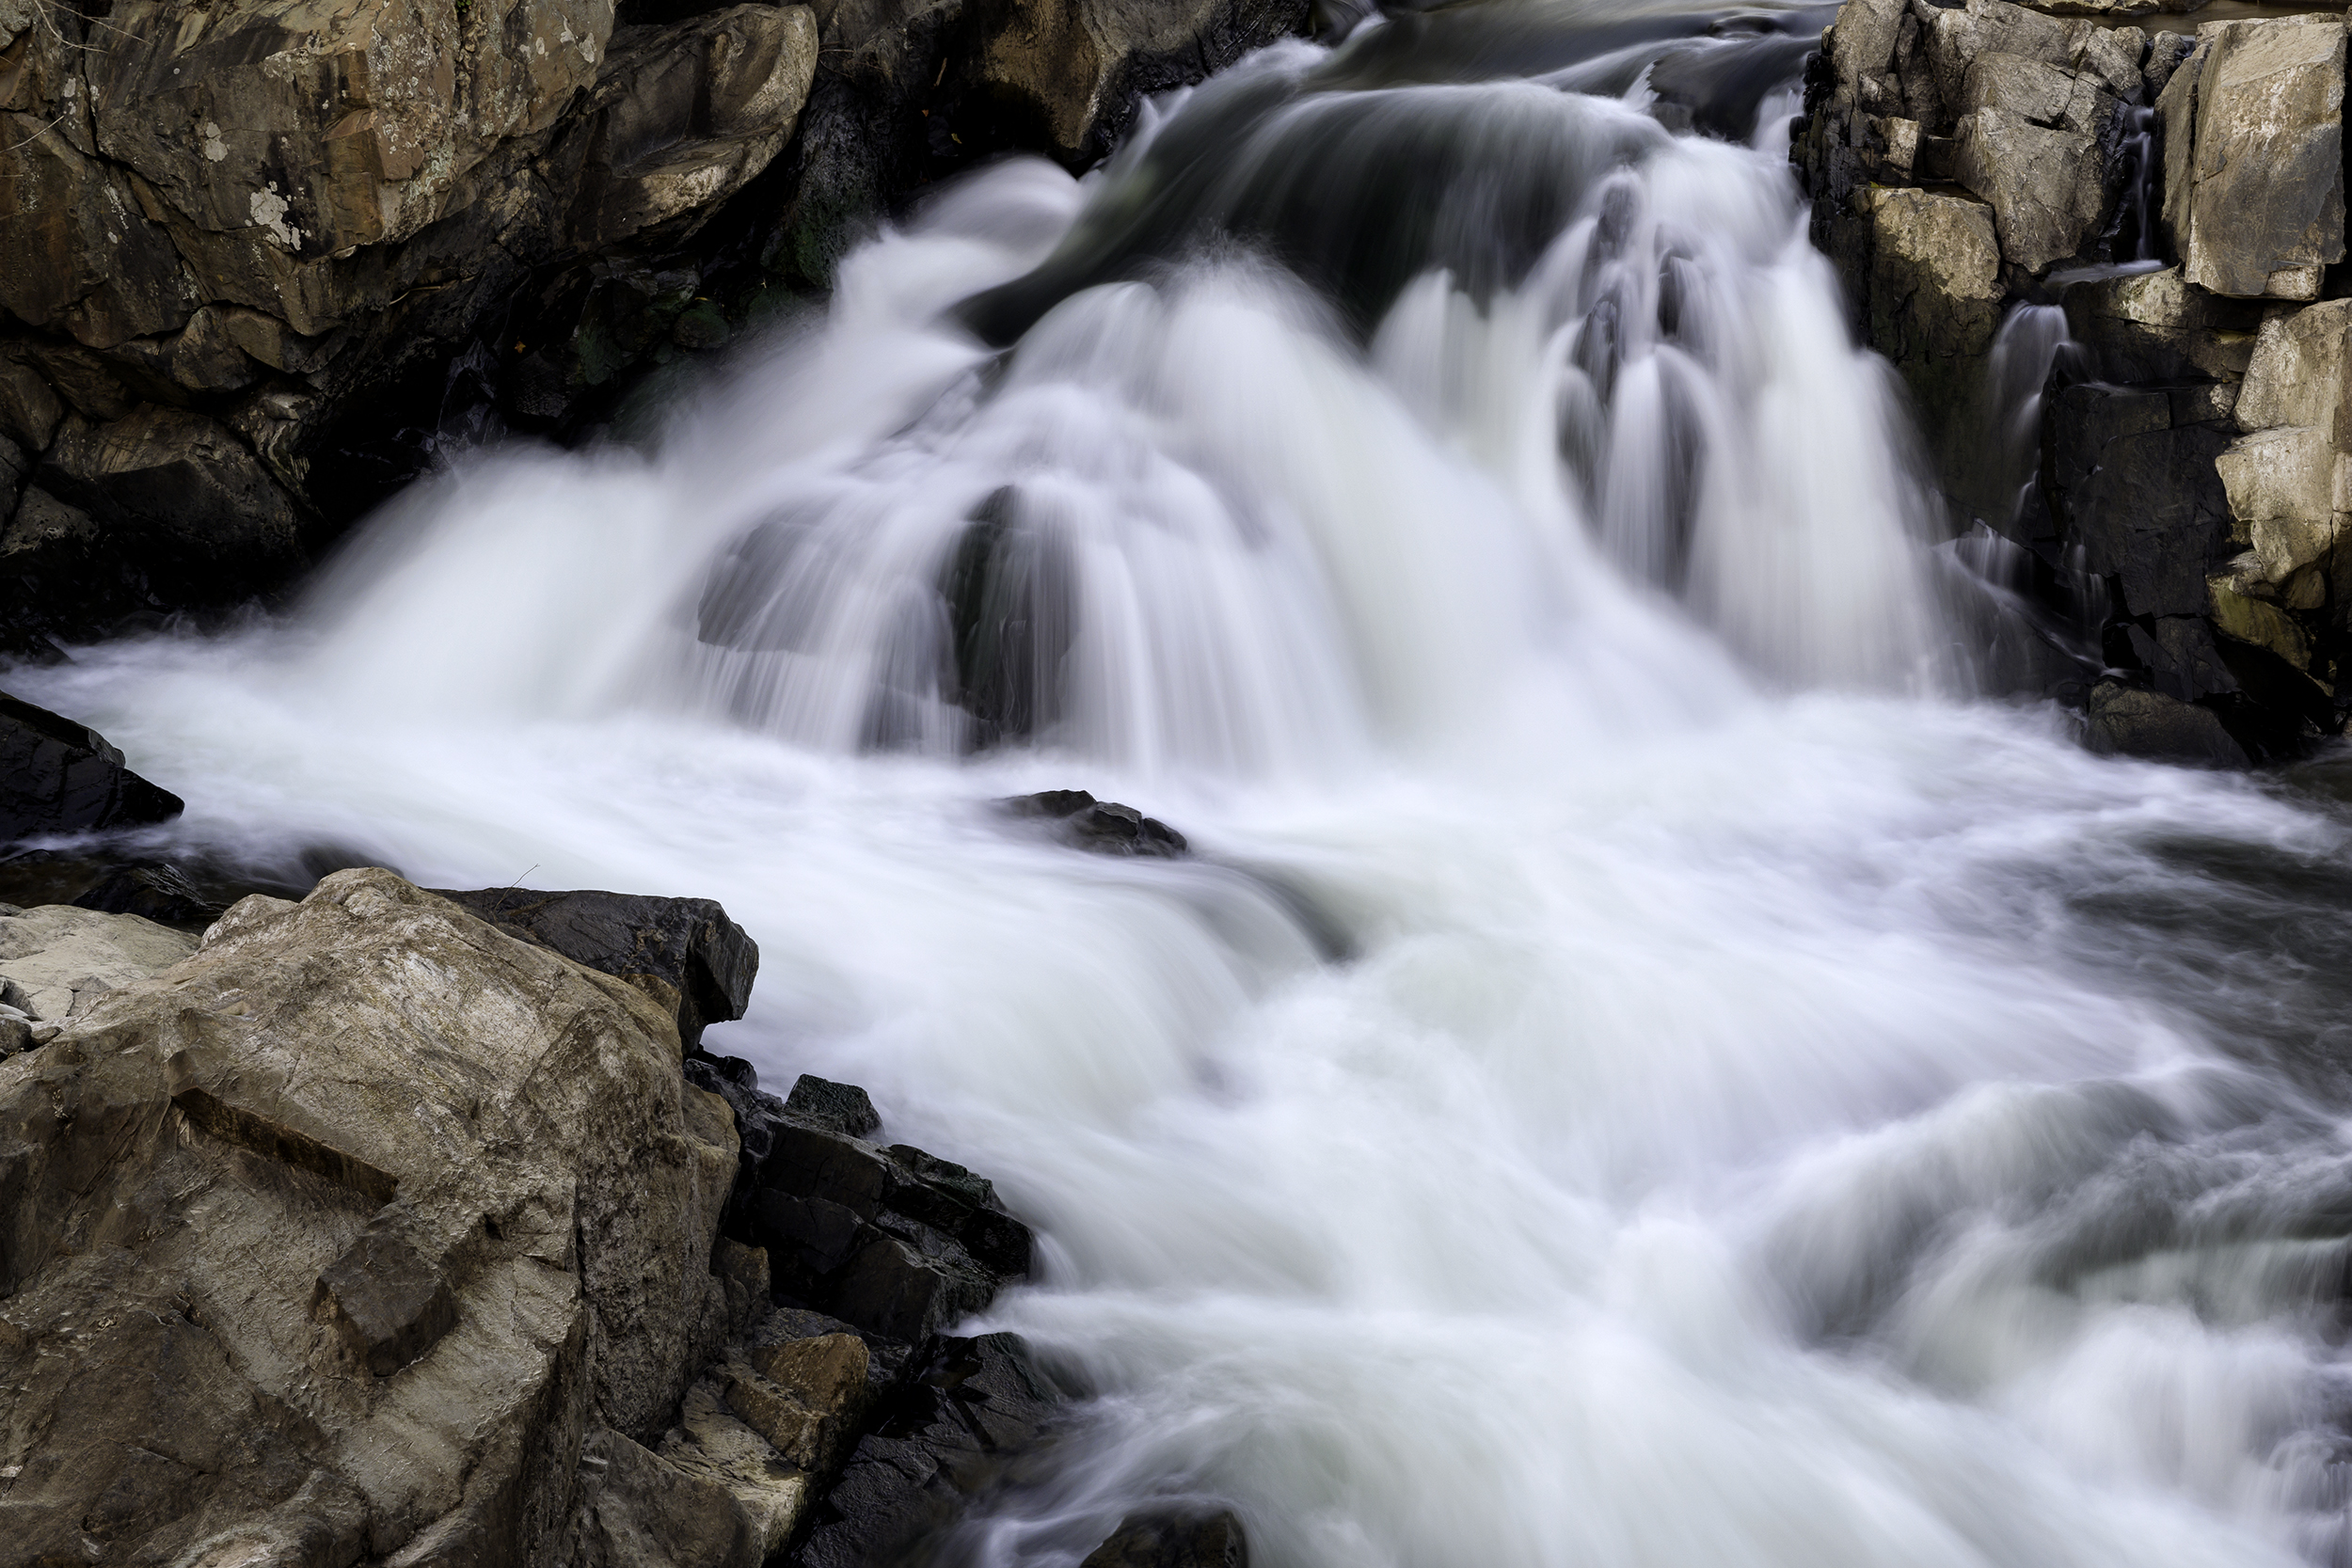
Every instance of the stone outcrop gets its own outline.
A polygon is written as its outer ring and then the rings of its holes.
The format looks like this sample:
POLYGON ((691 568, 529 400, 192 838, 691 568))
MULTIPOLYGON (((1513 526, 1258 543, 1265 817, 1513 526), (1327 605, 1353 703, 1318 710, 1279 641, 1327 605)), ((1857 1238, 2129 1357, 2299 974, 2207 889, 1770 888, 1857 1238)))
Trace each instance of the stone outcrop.
POLYGON ((463 892, 437 890, 439 895, 502 928, 600 972, 638 985, 674 1013, 683 1045, 692 1050, 709 1023, 741 1019, 748 1007, 758 963, 757 944, 714 901, 585 891, 547 893, 516 887, 463 892))
POLYGON ((249 895, 198 939, 127 914, 0 908, 0 1526, 30 1562, 498 1562, 565 1568, 753 1568, 769 1561, 847 1567, 892 1560, 1043 1456, 1069 1395, 1015 1336, 946 1333, 1027 1270, 1031 1240, 981 1177, 906 1145, 879 1142, 880 1119, 862 1089, 804 1077, 779 1101, 742 1062, 686 1053, 679 998, 716 987, 705 1022, 746 1002, 755 949, 708 901, 524 893, 503 927, 378 869, 334 873, 300 902, 249 895))
POLYGON ((2345 258, 2343 131, 2346 26, 2342 15, 2312 15, 2255 22, 2219 22, 2201 27, 2196 48, 2170 75, 2159 103, 2166 139, 2164 220, 2171 249, 2183 260, 2188 283, 2217 294, 2310 300, 2319 295, 2323 268, 2345 258))
POLYGON ((0 847, 40 834, 64 834, 164 821, 182 814, 183 800, 129 770, 124 754, 89 727, 0 692, 0 847))
POLYGON ((44 906, 24 910, 0 904, 0 1057, 44 1044, 113 990, 136 983, 184 959, 196 945, 195 939, 133 914, 111 914, 66 907, 44 906))
POLYGON ((2352 495, 2352 428, 2344 410, 2346 302, 2323 298, 2345 252, 2343 117, 2346 26, 2333 14, 2208 24, 2188 38, 2088 22, 1999 0, 1942 8, 1924 0, 1848 0, 1812 64, 1793 154, 1814 200, 1813 235, 1840 267, 1861 337, 1894 360, 1911 392, 1955 526, 2004 533, 2029 553, 2031 593, 2079 639, 2027 665, 2043 687, 2086 702, 2087 735, 2097 749, 2222 764, 2284 754, 2342 728, 2352 692, 2341 690, 2352 629, 2352 582, 2336 546, 2352 495), (2033 360, 2033 341, 2059 336, 2021 310, 2062 306, 2065 341, 2033 360), (2020 469, 2010 450, 2020 437, 2032 452, 2020 469))
POLYGON ((970 0, 857 0, 711 7, 703 0, 228 0, 198 9, 129 0, 102 15, 40 2, 0 9, 0 621, 7 652, 44 654, 50 638, 97 635, 134 617, 229 603, 288 581, 338 530, 415 473, 438 445, 509 427, 567 435, 610 412, 620 392, 653 364, 725 342, 783 290, 822 288, 847 245, 914 189, 993 151, 1039 150, 1078 167, 1104 152, 1142 93, 1187 82, 1303 24, 1307 0, 1195 0, 1152 8, 1102 0, 982 7, 970 0))
POLYGON ((1084 1560, 1079 1568, 1248 1568, 1247 1539, 1239 1520, 1228 1511, 1204 1517, 1169 1514, 1130 1516, 1108 1540, 1084 1560))
POLYGON ((1184 857, 1189 847, 1183 834, 1159 820, 1120 802, 1100 801, 1084 790, 1055 790, 1009 799, 999 804, 1012 818, 1050 823, 1056 838, 1071 847, 1108 855, 1170 859, 1184 857))
POLYGON ((672 1021, 640 990, 511 938, 381 871, 332 877, 299 906, 255 896, 236 906, 184 962, 104 995, 46 1046, 0 1064, 0 1354, 13 1396, 0 1432, 9 1539, 37 1560, 376 1559, 554 1561, 571 1526, 583 1443, 596 1431, 657 1437, 703 1355, 726 1334, 729 1301, 707 1259, 736 1158, 724 1104, 683 1084, 672 1021))

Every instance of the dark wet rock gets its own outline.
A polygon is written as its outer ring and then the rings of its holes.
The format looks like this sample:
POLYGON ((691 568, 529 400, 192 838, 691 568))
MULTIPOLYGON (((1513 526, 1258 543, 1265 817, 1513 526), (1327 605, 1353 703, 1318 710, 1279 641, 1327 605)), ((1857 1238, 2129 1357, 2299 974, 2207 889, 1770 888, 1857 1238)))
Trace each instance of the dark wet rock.
POLYGON ((757 944, 712 900, 581 891, 552 893, 507 887, 463 892, 435 890, 442 896, 481 917, 585 965, 644 988, 675 1010, 681 1038, 691 1049, 709 1023, 740 1019, 748 1006, 758 961, 757 944))
POLYGON ((152 862, 108 868, 96 882, 65 902, 100 912, 135 914, 162 925, 199 928, 219 918, 235 899, 201 890, 182 869, 167 862, 152 862))
POLYGON ((2126 613, 2148 616, 2200 615, 2208 609, 2207 576, 2229 554, 2230 507, 2215 461, 2231 445, 2225 433, 2212 422, 2174 423, 2174 400, 2163 390, 2130 390, 2085 384, 2059 393, 2053 417, 2055 461, 2069 537, 2081 542, 2089 571, 2116 579, 2126 613))
POLYGON ((1118 802, 1100 801, 1084 790, 1057 790, 1013 798, 1000 803, 1013 817, 1055 823, 1057 836, 1071 847, 1109 855, 1179 859, 1189 852, 1184 836, 1157 819, 1118 802))
POLYGON ((882 1121, 866 1091, 859 1086, 835 1084, 805 1073, 797 1079, 784 1105, 787 1113, 800 1120, 854 1138, 866 1136, 880 1130, 882 1121))
POLYGON ((2244 768, 2249 757, 2212 709, 2111 681, 2095 686, 2088 700, 2086 745, 2095 752, 2159 761, 2223 768, 2244 768))
POLYGON ((914 1560, 916 1542, 945 1529, 974 1498, 1020 1477, 1025 1462, 1036 1456, 1066 1407, 1068 1392, 1038 1361, 1018 1335, 1002 1334, 936 1340, 874 1431, 858 1442, 792 1558, 795 1568, 869 1568, 914 1560))
POLYGON ((1177 1514, 1136 1514, 1124 1519, 1116 1532, 1084 1560, 1080 1568, 1248 1568, 1248 1555, 1246 1536, 1240 1520, 1229 1511, 1206 1516, 1177 1514))
POLYGON ((183 801, 131 771, 121 752, 90 728, 19 699, 0 694, 0 844, 15 843, 38 834, 59 834, 164 821, 182 814, 183 801))

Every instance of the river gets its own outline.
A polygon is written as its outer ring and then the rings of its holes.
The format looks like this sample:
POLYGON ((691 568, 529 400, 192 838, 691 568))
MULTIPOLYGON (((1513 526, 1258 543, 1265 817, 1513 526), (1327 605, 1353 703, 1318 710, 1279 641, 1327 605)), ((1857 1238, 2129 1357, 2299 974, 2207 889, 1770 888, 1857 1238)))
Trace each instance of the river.
POLYGON ((106 645, 16 680, 26 696, 94 723, 191 805, 171 844, 266 867, 323 845, 436 885, 591 886, 720 898, 763 949, 752 1016, 710 1036, 782 1088, 803 1069, 868 1086, 892 1133, 983 1170, 1042 1234, 1043 1277, 993 1309, 1097 1390, 1050 1477, 967 1528, 973 1562, 1071 1566, 1138 1499, 1182 1493, 1235 1506, 1262 1568, 2011 1568, 2352 1562, 2344 1295, 2352 1245, 2352 762, 2236 777, 2091 757, 2056 707, 1977 694, 1973 646, 1887 369, 1852 346, 1785 159, 1794 63, 1823 15, 1486 5, 1376 24, 1336 53, 1295 42, 1153 106, 1117 160, 1085 179, 1014 161, 957 184, 846 261, 835 294, 677 394, 626 442, 470 453, 395 503, 281 618, 106 645), (1048 843, 991 802, 1048 786, 1134 803, 1191 838, 1187 861, 1113 861, 1048 843), (1644 110, 1668 79, 1703 81, 1699 135, 1644 110))

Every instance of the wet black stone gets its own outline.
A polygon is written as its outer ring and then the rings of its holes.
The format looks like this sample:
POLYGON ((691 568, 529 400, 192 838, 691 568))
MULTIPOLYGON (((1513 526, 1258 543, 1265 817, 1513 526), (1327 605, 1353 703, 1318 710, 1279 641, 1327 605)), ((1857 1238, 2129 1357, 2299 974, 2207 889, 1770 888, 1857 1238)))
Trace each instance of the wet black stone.
POLYGON ((1056 790, 1006 800, 999 804, 1011 816, 1055 822, 1058 838, 1072 847, 1097 853, 1152 858, 1182 858, 1189 852, 1184 836, 1160 820, 1145 816, 1135 808, 1117 802, 1100 801, 1084 790, 1056 790))
POLYGON ((0 844, 13 844, 40 834, 63 834, 159 822, 180 816, 185 805, 180 799, 130 770, 122 752, 87 726, 0 692, 0 844))
POLYGON ((635 983, 653 981, 675 994, 680 1037, 691 1051, 708 1023, 742 1018, 748 1005, 759 960, 756 943, 711 899, 660 897, 597 891, 547 892, 517 888, 468 891, 431 890, 478 916, 595 970, 635 983))
POLYGON ((828 1128, 851 1137, 865 1137, 880 1130, 881 1119, 866 1091, 861 1087, 837 1084, 804 1073, 796 1080, 784 1106, 791 1116, 812 1125, 828 1128))
POLYGON ((1037 1362, 1025 1342, 1013 1334, 936 1340, 874 1430, 852 1451, 839 1481, 815 1509, 812 1525, 790 1560, 799 1568, 862 1568, 921 1561, 931 1556, 921 1544, 943 1530, 970 1500, 1019 1476, 1023 1460, 1039 1452, 1067 1403, 1069 1392, 1037 1362))
POLYGON ((1206 1516, 1162 1513, 1134 1513, 1122 1521, 1118 1530, 1085 1559, 1080 1568, 1248 1568, 1248 1555, 1246 1536, 1239 1519, 1228 1510, 1206 1516))

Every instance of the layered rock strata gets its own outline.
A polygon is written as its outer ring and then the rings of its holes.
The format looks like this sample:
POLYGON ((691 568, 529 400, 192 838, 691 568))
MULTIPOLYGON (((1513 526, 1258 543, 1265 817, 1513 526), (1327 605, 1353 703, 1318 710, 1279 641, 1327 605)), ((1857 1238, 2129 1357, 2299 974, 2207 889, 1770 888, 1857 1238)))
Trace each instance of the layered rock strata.
POLYGON ((1894 361, 1909 388, 1960 529, 1977 526, 2023 546, 2017 581, 2076 642, 2011 667, 2013 679, 2081 697, 2099 749, 2225 764, 2285 753, 2342 727, 2352 691, 2339 697, 2352 629, 2352 588, 2335 543, 2352 479, 2352 428, 2344 414, 2345 239, 2343 156, 2345 23, 2336 12, 2201 24, 2193 38, 1981 0, 1946 8, 1919 0, 1848 0, 1812 63, 1793 153, 1814 202, 1814 236, 1842 273, 1861 337, 1894 361))

